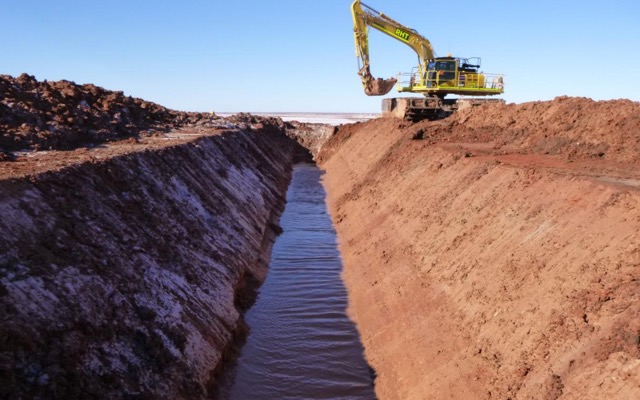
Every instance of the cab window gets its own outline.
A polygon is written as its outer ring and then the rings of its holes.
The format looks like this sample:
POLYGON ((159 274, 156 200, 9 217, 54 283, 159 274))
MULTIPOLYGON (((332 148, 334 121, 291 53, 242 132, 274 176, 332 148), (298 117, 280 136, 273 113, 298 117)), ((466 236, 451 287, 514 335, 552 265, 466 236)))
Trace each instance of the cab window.
POLYGON ((449 71, 455 71, 455 64, 452 62, 436 62, 436 70, 449 71))

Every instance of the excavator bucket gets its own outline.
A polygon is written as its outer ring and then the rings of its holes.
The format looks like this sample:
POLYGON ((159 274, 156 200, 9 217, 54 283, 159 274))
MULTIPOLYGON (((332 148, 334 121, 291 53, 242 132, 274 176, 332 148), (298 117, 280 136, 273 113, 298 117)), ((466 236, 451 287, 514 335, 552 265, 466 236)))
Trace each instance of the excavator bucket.
POLYGON ((394 78, 387 79, 385 80, 381 78, 370 80, 370 84, 365 87, 365 93, 370 96, 379 96, 384 95, 390 92, 398 80, 394 78))

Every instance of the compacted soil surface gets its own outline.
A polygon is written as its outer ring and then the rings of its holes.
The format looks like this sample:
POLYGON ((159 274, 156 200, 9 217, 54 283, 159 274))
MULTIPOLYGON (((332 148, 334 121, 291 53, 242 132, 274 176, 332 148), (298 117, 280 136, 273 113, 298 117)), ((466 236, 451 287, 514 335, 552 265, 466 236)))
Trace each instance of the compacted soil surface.
POLYGON ((359 328, 369 364, 376 370, 376 394, 382 399, 640 399, 640 104, 624 100, 597 102, 588 99, 560 97, 548 102, 486 106, 464 110, 445 120, 412 124, 394 120, 377 120, 342 127, 323 147, 320 157, 344 263, 343 277, 350 293, 349 313, 359 328))

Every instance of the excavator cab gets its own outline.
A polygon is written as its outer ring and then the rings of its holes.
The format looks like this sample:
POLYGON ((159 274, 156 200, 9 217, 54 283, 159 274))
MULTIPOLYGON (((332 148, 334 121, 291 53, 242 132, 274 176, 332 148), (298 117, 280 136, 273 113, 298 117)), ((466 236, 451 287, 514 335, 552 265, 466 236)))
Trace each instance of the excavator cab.
POLYGON ((434 60, 429 62, 427 66, 427 76, 426 87, 455 86, 456 84, 458 68, 458 59, 451 57, 445 57, 441 58, 437 58, 434 60))
MULTIPOLYGON (((401 87, 399 91, 420 92, 434 96, 443 97, 449 94, 458 94, 485 95, 498 94, 502 93, 502 87, 494 85, 491 88, 487 87, 486 74, 478 71, 480 64, 480 58, 476 57, 472 58, 457 58, 448 56, 435 58, 427 63, 427 67, 421 82, 417 84, 415 79, 406 87, 401 87)), ((500 80, 502 76, 490 75, 495 79, 500 80)))

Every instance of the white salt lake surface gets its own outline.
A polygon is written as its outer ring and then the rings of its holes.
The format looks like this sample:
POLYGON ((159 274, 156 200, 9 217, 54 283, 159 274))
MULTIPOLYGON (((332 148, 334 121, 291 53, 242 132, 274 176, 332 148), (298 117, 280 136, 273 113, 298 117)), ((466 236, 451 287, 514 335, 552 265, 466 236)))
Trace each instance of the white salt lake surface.
MULTIPOLYGON (((291 112, 273 113, 269 113, 255 112, 257 113, 249 113, 256 116, 275 117, 279 117, 284 121, 297 121, 303 123, 317 123, 335 125, 345 124, 366 121, 370 119, 376 118, 380 115, 377 113, 295 113, 291 112)), ((215 113, 222 117, 228 117, 237 113, 215 113)))

